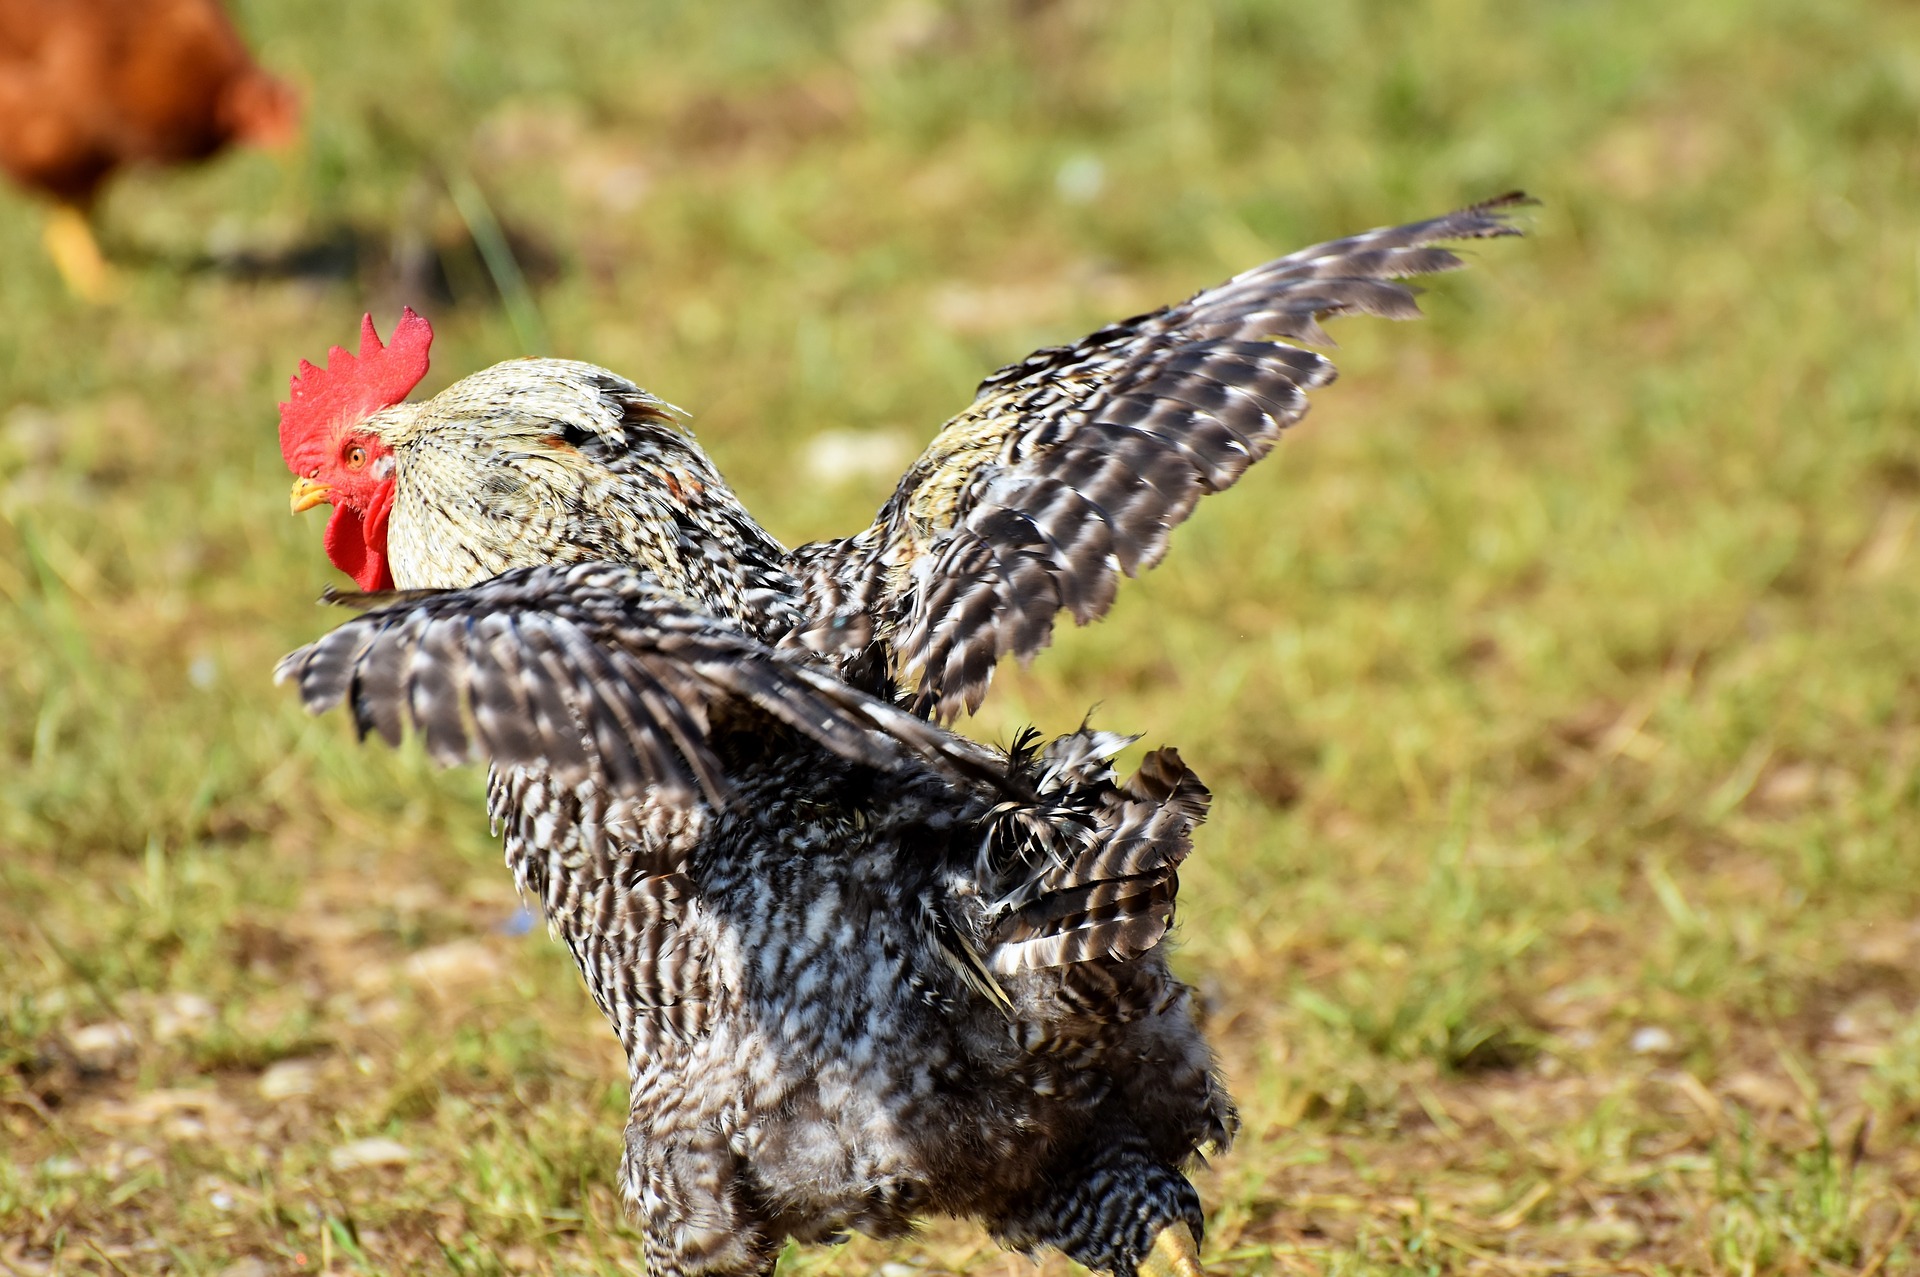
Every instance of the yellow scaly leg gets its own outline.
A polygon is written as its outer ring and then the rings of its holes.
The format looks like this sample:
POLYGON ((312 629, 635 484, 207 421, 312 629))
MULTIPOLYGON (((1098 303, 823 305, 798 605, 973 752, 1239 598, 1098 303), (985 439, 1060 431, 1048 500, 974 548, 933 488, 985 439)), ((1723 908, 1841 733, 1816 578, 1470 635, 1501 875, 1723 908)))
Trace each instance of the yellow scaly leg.
POLYGON ((1167 1225, 1157 1236, 1151 1250, 1140 1266, 1140 1273, 1145 1277, 1205 1277, 1205 1271, 1201 1265, 1196 1241, 1190 1228, 1183 1222, 1167 1225))
POLYGON ((109 300, 115 291, 114 273, 102 254, 85 214, 74 206, 62 204, 55 207, 50 214, 44 231, 43 242, 58 271, 72 293, 84 300, 97 303, 109 300))

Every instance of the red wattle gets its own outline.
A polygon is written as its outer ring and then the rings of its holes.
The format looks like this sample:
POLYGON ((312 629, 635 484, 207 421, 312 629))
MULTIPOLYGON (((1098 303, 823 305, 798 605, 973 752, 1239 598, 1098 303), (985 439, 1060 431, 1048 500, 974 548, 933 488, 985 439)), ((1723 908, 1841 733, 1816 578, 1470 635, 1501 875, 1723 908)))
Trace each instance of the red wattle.
POLYGON ((377 488, 365 522, 365 538, 372 568, 367 579, 361 582, 363 590, 390 590, 396 588, 388 560, 388 522, 396 492, 396 484, 390 479, 377 488))
POLYGON ((367 519, 344 504, 336 506, 325 531, 324 546, 330 561, 353 579, 363 591, 389 590, 395 588, 386 553, 387 524, 393 497, 391 486, 377 493, 367 519))

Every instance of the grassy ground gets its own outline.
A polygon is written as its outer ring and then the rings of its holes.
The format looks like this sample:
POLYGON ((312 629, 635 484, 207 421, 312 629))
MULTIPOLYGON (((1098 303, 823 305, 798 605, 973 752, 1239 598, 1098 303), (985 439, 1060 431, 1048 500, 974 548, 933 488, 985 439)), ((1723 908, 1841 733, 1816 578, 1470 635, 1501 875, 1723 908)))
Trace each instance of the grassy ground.
MULTIPOLYGON (((1203 510, 1109 620, 1003 680, 979 732, 1099 719, 1182 747, 1220 796, 1184 884, 1179 967, 1201 988, 1247 1125, 1201 1180, 1219 1272, 1893 1274, 1920 1269, 1920 318, 1920 11, 1883 3, 1120 3, 352 3, 243 4, 262 56, 307 86, 313 119, 300 151, 121 183, 105 211, 123 296, 99 310, 67 300, 37 251, 38 210, 0 200, 0 1273, 621 1273, 638 1265, 612 1186, 622 1101, 618 1054, 556 945, 520 928, 472 774, 436 775, 415 752, 355 749, 341 721, 307 722, 267 675, 277 655, 326 627, 318 517, 288 519, 272 409, 295 362, 414 299, 441 332, 427 388, 536 347, 611 365, 692 410, 707 445, 774 529, 794 541, 863 523, 903 461, 987 368, 1306 242, 1524 185, 1545 199, 1530 240, 1488 246, 1430 295, 1424 325, 1344 324, 1341 381, 1265 467, 1203 510)), ((920 1239, 793 1254, 785 1271, 1025 1272, 970 1229, 936 1224, 920 1239)))

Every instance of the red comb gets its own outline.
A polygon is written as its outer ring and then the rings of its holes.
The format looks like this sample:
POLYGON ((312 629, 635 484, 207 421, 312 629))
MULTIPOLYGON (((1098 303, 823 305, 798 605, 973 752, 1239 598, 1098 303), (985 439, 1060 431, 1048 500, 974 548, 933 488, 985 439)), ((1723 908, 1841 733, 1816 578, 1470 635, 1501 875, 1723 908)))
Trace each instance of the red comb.
POLYGON ((357 422, 379 410, 401 402, 428 371, 432 329, 427 320, 405 307, 389 345, 382 345, 370 314, 363 316, 358 357, 336 345, 329 350, 327 368, 321 369, 302 359, 298 372, 290 381, 290 400, 280 404, 280 439, 284 457, 296 474, 303 471, 295 455, 329 445, 341 425, 357 422))

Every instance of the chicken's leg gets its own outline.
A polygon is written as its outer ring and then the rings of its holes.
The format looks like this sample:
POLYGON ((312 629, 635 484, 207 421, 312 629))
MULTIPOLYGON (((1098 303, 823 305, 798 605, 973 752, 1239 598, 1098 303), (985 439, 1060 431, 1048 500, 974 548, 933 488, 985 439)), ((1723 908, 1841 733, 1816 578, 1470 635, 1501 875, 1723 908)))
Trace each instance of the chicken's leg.
POLYGON ((64 203, 56 206, 49 216, 43 237, 45 247, 70 291, 81 299, 92 302, 109 300, 115 289, 114 273, 101 252, 86 215, 79 207, 64 203))
POLYGON ((1145 1277, 1205 1277, 1205 1272, 1200 1263, 1197 1245, 1192 1231, 1184 1221, 1166 1225, 1156 1237, 1149 1255, 1140 1264, 1140 1273, 1145 1277))
POLYGON ((1088 1268, 1117 1277, 1204 1277, 1196 1242, 1204 1227, 1198 1195, 1178 1169, 1163 1162, 1120 1110, 1110 1104, 1099 1110, 1083 1143, 1056 1149, 1054 1160, 1027 1191, 1009 1200, 1002 1214, 986 1222, 1002 1246, 1030 1253, 1041 1246, 1051 1246, 1088 1268))

